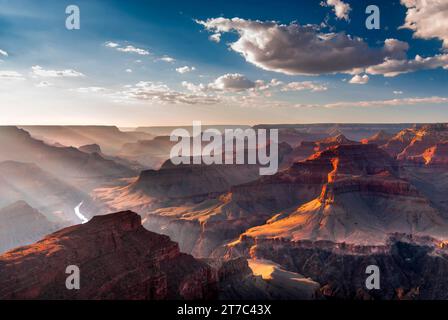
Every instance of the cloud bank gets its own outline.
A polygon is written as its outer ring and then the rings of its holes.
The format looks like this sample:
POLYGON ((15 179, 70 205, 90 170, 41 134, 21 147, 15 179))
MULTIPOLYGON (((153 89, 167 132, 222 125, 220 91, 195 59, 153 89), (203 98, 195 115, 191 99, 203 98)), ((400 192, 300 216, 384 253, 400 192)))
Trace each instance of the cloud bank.
POLYGON ((83 73, 76 71, 72 69, 58 70, 53 70, 45 69, 42 67, 38 65, 31 67, 31 74, 36 77, 47 77, 51 78, 66 77, 82 77, 86 76, 83 73))
POLYGON ((255 65, 265 70, 278 72, 290 75, 316 75, 343 72, 344 73, 353 72, 354 69, 365 68, 382 63, 387 58, 401 59, 405 58, 408 47, 407 43, 394 39, 387 39, 382 48, 372 48, 360 38, 350 36, 343 32, 335 33, 323 33, 316 25, 301 25, 294 23, 286 25, 271 21, 248 20, 239 18, 228 19, 220 17, 197 22, 207 30, 216 33, 236 32, 239 37, 237 41, 230 44, 230 48, 244 57, 246 61, 255 65))
POLYGON ((424 39, 432 39, 436 38, 442 40, 444 48, 448 48, 448 1, 444 0, 401 0, 401 4, 404 5, 407 9, 405 22, 402 28, 406 28, 414 31, 414 37, 424 39))

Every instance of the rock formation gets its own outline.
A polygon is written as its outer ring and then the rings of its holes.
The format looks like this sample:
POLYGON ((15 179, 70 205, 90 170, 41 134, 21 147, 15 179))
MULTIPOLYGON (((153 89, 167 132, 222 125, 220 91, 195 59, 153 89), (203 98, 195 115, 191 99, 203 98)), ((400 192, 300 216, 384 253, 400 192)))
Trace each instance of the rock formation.
POLYGON ((179 299, 208 299, 217 297, 217 276, 208 265, 180 252, 178 246, 167 237, 149 232, 142 227, 140 217, 132 212, 121 212, 114 214, 95 217, 88 223, 67 228, 52 234, 35 244, 15 249, 0 256, 0 299, 179 299), (80 269, 80 290, 70 290, 66 289, 66 267, 74 264, 80 269))
POLYGON ((417 235, 430 235, 444 239, 448 238, 448 225, 440 212, 431 205, 430 201, 419 192, 416 187, 400 177, 397 163, 383 151, 375 145, 343 145, 318 153, 306 161, 310 162, 327 163, 327 167, 331 165, 332 169, 328 173, 328 179, 319 197, 290 211, 276 216, 269 220, 267 224, 250 229, 243 235, 258 238, 284 238, 294 240, 306 239, 369 244, 384 243, 389 233, 399 232, 417 235))
POLYGON ((19 201, 0 209, 0 253, 13 248, 30 244, 44 237, 57 229, 57 225, 46 219, 46 217, 23 201, 19 201))

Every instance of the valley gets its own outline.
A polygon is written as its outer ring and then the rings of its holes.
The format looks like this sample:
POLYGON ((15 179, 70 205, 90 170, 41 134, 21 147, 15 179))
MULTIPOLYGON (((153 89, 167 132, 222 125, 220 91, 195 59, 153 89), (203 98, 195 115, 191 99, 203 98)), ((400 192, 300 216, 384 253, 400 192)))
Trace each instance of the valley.
POLYGON ((121 130, 115 127, 31 127, 0 127, 0 284, 0 298, 13 299, 55 298, 60 299, 397 299, 446 299, 446 292, 441 289, 445 281, 448 233, 448 203, 445 196, 448 191, 448 124, 346 125, 279 125, 279 172, 270 176, 259 176, 259 164, 173 164, 169 159, 171 143, 161 128, 121 130), (81 292, 66 292, 57 286, 64 275, 64 265, 81 263, 87 285, 81 292), (383 288, 378 291, 369 291, 364 288, 365 269, 370 263, 381 267, 383 288), (41 276, 34 279, 27 269, 40 270, 41 276), (50 274, 45 271, 47 264, 60 271, 50 274))

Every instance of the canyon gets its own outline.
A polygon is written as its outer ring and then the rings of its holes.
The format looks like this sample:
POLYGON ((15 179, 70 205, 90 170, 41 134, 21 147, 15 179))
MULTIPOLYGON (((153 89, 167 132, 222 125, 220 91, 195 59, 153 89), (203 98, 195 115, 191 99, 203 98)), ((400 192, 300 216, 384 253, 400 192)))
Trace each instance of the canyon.
POLYGON ((443 274, 447 272, 448 208, 448 124, 325 124, 321 125, 260 125, 253 128, 279 129, 279 171, 271 176, 259 176, 259 165, 173 165, 168 158, 172 143, 165 137, 167 128, 120 129, 112 127, 0 127, 0 224, 0 236, 3 252, 0 257, 0 283, 6 285, 0 297, 11 299, 302 299, 446 299, 443 274), (74 257, 78 260, 91 283, 78 293, 59 288, 66 276, 62 266, 72 262, 74 257), (365 267, 371 264, 380 266, 384 286, 378 291, 365 290, 365 267), (86 223, 82 224, 74 211, 81 204, 86 223), (43 275, 39 278, 32 278, 27 268, 38 268, 43 275), (9 281, 33 284, 13 289, 9 281), (46 261, 59 271, 49 273, 44 267, 46 261))

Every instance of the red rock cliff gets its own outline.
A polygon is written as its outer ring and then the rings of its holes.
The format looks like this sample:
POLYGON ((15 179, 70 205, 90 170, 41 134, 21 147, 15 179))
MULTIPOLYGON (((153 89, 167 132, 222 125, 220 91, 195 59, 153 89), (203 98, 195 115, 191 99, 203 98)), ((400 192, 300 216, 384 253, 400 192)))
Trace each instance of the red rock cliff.
POLYGON ((140 216, 132 212, 128 211, 102 216, 96 216, 87 224, 70 227, 52 234, 37 243, 10 251, 0 256, 0 299, 206 299, 216 297, 216 275, 209 266, 195 259, 189 255, 180 253, 178 246, 167 237, 150 232, 142 227, 140 216), (64 284, 68 276, 65 272, 68 265, 77 265, 80 269, 80 290, 68 290, 64 284))

